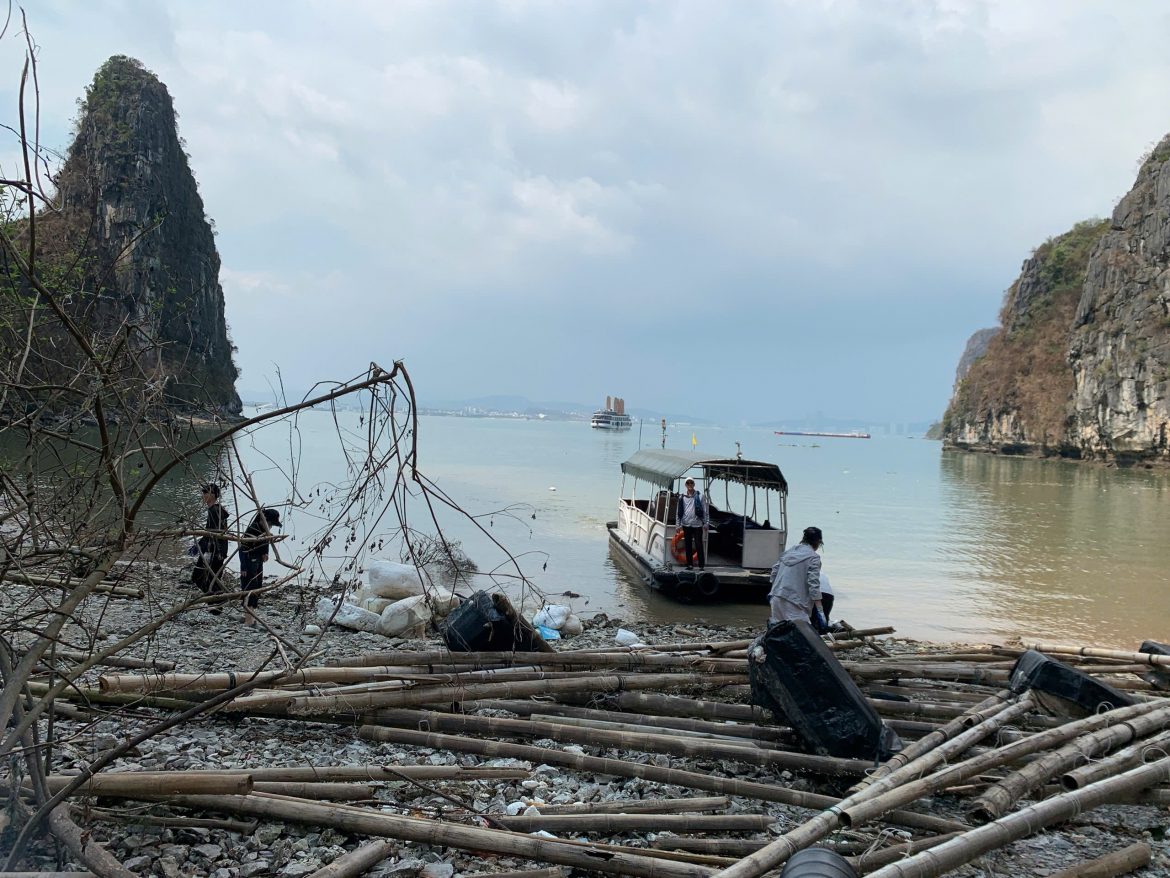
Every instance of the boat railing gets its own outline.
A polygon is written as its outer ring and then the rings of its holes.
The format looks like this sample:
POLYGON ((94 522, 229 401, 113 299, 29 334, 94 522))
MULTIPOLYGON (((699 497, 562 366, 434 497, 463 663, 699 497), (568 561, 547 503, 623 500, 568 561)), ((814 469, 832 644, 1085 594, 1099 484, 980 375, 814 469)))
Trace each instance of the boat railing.
POLYGON ((667 526, 664 522, 658 520, 636 501, 623 498, 619 505, 619 524, 621 531, 632 545, 652 560, 660 563, 665 560, 665 537, 667 526))

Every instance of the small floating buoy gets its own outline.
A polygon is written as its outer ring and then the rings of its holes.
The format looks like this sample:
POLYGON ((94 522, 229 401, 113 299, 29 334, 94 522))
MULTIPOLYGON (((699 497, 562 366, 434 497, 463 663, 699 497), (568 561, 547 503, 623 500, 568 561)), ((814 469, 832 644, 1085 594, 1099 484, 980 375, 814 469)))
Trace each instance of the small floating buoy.
POLYGON ((558 489, 554 486, 550 486, 548 490, 552 492, 556 492, 557 490, 558 489))

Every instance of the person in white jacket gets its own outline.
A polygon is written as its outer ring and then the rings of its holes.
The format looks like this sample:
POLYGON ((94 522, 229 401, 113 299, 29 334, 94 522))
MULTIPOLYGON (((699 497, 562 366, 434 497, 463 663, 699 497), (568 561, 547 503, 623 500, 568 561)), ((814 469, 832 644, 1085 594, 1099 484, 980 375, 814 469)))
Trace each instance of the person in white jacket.
POLYGON ((827 628, 822 606, 820 583, 821 557, 816 553, 823 543, 822 531, 816 527, 807 527, 803 532, 801 543, 783 553, 772 569, 772 585, 769 595, 771 624, 782 621, 814 618, 816 628, 827 628))

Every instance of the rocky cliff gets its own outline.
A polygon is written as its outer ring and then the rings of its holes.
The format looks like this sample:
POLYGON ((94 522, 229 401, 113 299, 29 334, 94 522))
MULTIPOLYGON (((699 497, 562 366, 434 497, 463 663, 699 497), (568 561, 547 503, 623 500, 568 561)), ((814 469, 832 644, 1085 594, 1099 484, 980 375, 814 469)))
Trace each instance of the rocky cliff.
POLYGON ((944 440, 953 447, 1011 453, 1028 453, 1119 462, 1170 462, 1170 406, 1167 395, 1170 378, 1170 140, 1167 136, 1144 161, 1132 190, 1121 200, 1109 221, 1089 220, 1038 247, 1004 297, 1000 330, 958 383, 943 423, 944 440))
POLYGON ((238 414, 242 407, 234 386, 237 375, 224 314, 224 299, 219 277, 220 263, 213 232, 177 130, 173 101, 165 85, 134 59, 115 55, 98 70, 81 103, 75 136, 57 180, 60 211, 43 215, 42 264, 74 266, 69 295, 64 298, 100 332, 119 325, 140 349, 147 367, 165 383, 167 401, 173 406, 206 413, 238 414))

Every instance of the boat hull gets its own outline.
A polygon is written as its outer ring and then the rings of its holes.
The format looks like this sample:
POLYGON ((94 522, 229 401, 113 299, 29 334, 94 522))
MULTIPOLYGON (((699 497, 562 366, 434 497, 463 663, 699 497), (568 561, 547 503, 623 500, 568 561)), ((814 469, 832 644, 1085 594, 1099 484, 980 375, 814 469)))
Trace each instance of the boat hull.
POLYGON ((617 522, 606 522, 611 547, 643 580, 648 587, 682 603, 733 603, 766 604, 771 578, 765 573, 735 567, 713 566, 701 571, 684 569, 654 564, 622 537, 617 522))

